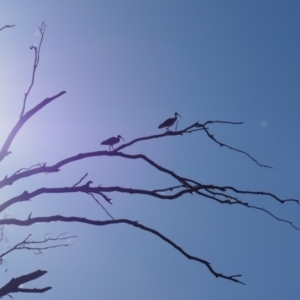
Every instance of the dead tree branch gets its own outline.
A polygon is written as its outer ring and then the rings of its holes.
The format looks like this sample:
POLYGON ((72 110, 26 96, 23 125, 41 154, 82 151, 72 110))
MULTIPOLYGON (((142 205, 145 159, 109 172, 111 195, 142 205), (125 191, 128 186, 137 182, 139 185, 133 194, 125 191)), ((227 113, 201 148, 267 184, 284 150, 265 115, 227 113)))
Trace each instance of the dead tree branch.
MULTIPOLYGON (((36 168, 14 173, 11 177, 7 177, 0 182, 0 186, 6 183, 15 181, 21 178, 26 177, 43 172, 48 173, 59 171, 60 167, 66 164, 89 157, 100 156, 105 156, 120 157, 128 159, 141 159, 159 171, 164 173, 172 177, 178 182, 182 184, 181 188, 177 193, 168 195, 163 195, 159 192, 154 191, 119 187, 90 187, 91 180, 86 185, 78 186, 78 185, 86 176, 85 174, 76 185, 72 187, 58 188, 41 188, 30 193, 26 191, 20 195, 6 201, 0 205, 0 212, 2 211, 12 204, 23 201, 27 201, 41 194, 48 193, 68 193, 81 192, 89 194, 97 194, 102 196, 107 202, 111 203, 111 199, 106 196, 105 193, 112 192, 119 192, 124 193, 146 195, 165 200, 172 200, 178 198, 187 193, 196 193, 201 196, 217 201, 224 204, 233 204, 232 202, 228 202, 228 198, 232 199, 236 199, 236 196, 225 192, 232 191, 238 194, 261 195, 270 197, 282 204, 288 202, 293 202, 300 205, 300 201, 295 199, 285 199, 283 200, 271 193, 258 191, 243 191, 230 186, 224 186, 206 185, 191 179, 181 177, 174 172, 159 165, 145 155, 141 154, 134 155, 126 154, 122 152, 112 151, 96 151, 98 152, 83 153, 63 160, 52 166, 48 167, 44 164, 36 168), (221 198, 216 197, 221 195, 221 198)), ((276 217, 274 218, 290 224, 293 228, 299 229, 289 221, 276 217)), ((249 204, 241 201, 236 201, 236 203, 249 208, 249 204)), ((265 209, 260 208, 260 210, 267 212, 270 216, 274 216, 273 214, 265 209)), ((174 187, 168 187, 164 189, 172 191, 174 187)), ((255 208, 255 206, 251 206, 251 208, 255 208)))
POLYGON ((15 174, 22 173, 20 172, 27 171, 33 169, 37 167, 41 167, 45 165, 45 163, 40 163, 33 165, 27 168, 21 168, 14 173, 15 174))
MULTIPOLYGON (((9 148, 13 140, 18 132, 26 122, 28 119, 45 106, 51 102, 65 93, 65 91, 63 91, 54 96, 50 98, 47 98, 41 102, 25 114, 25 111, 27 98, 34 84, 36 71, 39 63, 41 47, 43 42, 46 26, 47 25, 43 22, 38 28, 40 35, 40 40, 38 46, 31 46, 30 49, 33 49, 35 53, 31 82, 27 91, 24 96, 22 110, 18 121, 11 131, 6 140, 0 152, 0 162, 8 155, 10 154, 9 148)), ((11 27, 15 25, 7 25, 3 27, 2 26, 1 30, 7 27, 11 27)))
POLYGON ((81 177, 79 181, 72 186, 74 187, 81 183, 86 177, 87 175, 88 177, 88 173, 87 173, 82 177, 81 177))
POLYGON ((76 217, 67 217, 59 215, 54 216, 42 217, 33 218, 25 220, 14 219, 10 219, 0 220, 0 225, 6 225, 29 226, 36 223, 62 222, 76 222, 81 223, 98 226, 103 226, 117 224, 124 224, 133 226, 140 229, 151 233, 158 237, 170 245, 178 251, 187 258, 201 263, 205 265, 213 275, 217 278, 221 278, 229 280, 238 283, 245 284, 236 278, 241 277, 241 275, 225 275, 214 270, 209 262, 205 260, 191 255, 186 252, 180 247, 175 243, 163 235, 159 232, 151 228, 145 226, 135 221, 124 219, 109 220, 105 221, 93 220, 84 218, 76 217))
MULTIPOLYGON (((181 130, 176 132, 168 131, 162 134, 148 136, 135 139, 127 143, 120 146, 113 151, 98 151, 85 153, 81 153, 77 155, 70 157, 64 159, 52 166, 47 166, 45 164, 32 170, 25 170, 22 172, 16 172, 12 175, 8 177, 7 176, 2 180, 0 182, 0 188, 7 185, 12 185, 16 181, 22 178, 28 177, 36 174, 58 172, 62 166, 80 160, 90 157, 103 156, 114 156, 118 155, 119 151, 141 141, 159 138, 163 138, 167 136, 176 136, 200 130, 204 130, 204 126, 197 122, 181 130)), ((14 128, 8 138, 9 142, 7 141, 4 145, 0 153, 0 161, 7 155, 8 155, 7 151, 13 139, 18 131, 27 120, 25 120, 22 124, 18 126, 16 124, 17 129, 14 128), (3 156, 3 153, 7 153, 7 154, 3 156)), ((260 164, 246 152, 239 150, 221 143, 216 140, 214 141, 220 145, 225 146, 235 151, 241 152, 249 157, 259 165, 262 166, 269 167, 260 164)), ((208 121, 204 124, 216 123, 220 123, 238 125, 242 124, 242 122, 215 121, 208 121)), ((62 92, 55 96, 56 98, 64 94, 66 92, 62 92)), ((41 104, 49 98, 46 98, 41 104)), ((126 154, 120 154, 125 157, 126 154)), ((40 108, 32 114, 37 112, 40 108)), ((24 117, 27 115, 25 113, 24 117)))
POLYGON ((39 63, 40 57, 40 52, 46 28, 46 25, 43 21, 41 25, 38 28, 40 36, 40 40, 38 46, 30 46, 30 50, 34 50, 34 60, 33 69, 32 73, 31 82, 27 91, 24 95, 23 104, 22 110, 20 116, 20 120, 23 116, 25 111, 27 98, 34 84, 36 71, 39 63))
POLYGON ((49 236, 45 236, 43 240, 37 241, 31 239, 32 235, 30 234, 22 241, 18 243, 0 255, 0 259, 3 259, 3 257, 16 250, 29 250, 33 251, 34 250, 38 251, 38 253, 42 253, 43 250, 54 249, 54 248, 71 246, 70 239, 76 238, 78 236, 63 236, 67 233, 63 233, 53 238, 49 236), (57 244, 51 245, 47 245, 48 242, 54 242, 57 244), (44 246, 38 246, 40 245, 46 245, 44 246))
POLYGON ((254 158, 248 153, 244 151, 237 149, 226 144, 220 142, 213 136, 215 135, 210 134, 207 127, 206 126, 207 124, 218 123, 223 123, 225 122, 215 121, 208 121, 203 124, 199 124, 201 128, 203 128, 206 133, 208 137, 218 144, 221 146, 219 147, 225 147, 229 149, 246 155, 247 156, 259 166, 267 168, 273 169, 273 167, 267 165, 261 164, 254 158))
POLYGON ((47 287, 39 289, 37 288, 29 289, 23 288, 19 288, 19 286, 28 282, 36 279, 46 274, 47 272, 48 271, 38 270, 33 272, 19 277, 13 278, 4 286, 0 289, 0 297, 2 297, 8 295, 12 293, 16 293, 20 292, 27 293, 43 293, 51 289, 53 287, 47 287))
MULTIPOLYGON (((99 206, 101 206, 101 207, 109 217, 113 220, 115 219, 112 217, 112 216, 105 208, 100 202, 93 194, 89 194, 91 197, 92 195, 92 197, 99 206)), ((105 195, 101 193, 103 196, 105 195)))
MULTIPOLYGON (((19 131, 26 122, 27 121, 35 114, 40 110, 53 101, 61 96, 67 92, 63 91, 49 98, 45 99, 33 108, 23 115, 22 116, 13 128, 4 143, 0 152, 0 162, 8 155, 12 152, 8 151, 11 144, 13 140, 19 131)), ((38 169, 37 167, 35 170, 38 169)), ((23 173, 18 173, 21 174, 23 173)))
POLYGON ((4 30, 6 28, 10 28, 16 26, 14 25, 7 25, 3 26, 1 29, 0 27, 0 31, 4 30))

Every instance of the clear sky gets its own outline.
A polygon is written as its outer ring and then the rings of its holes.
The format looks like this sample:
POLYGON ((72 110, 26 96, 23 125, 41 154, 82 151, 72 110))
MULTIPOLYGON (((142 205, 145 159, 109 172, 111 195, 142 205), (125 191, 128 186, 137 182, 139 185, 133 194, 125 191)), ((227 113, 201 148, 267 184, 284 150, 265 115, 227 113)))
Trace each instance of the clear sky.
MULTIPOLYGON (((245 156, 220 147, 200 132, 180 137, 149 141, 134 145, 124 152, 135 154, 143 153, 163 166, 179 174, 206 184, 230 185, 242 189, 271 192, 282 198, 299 198, 300 154, 299 120, 300 114, 300 1, 263 1, 97 0, 91 1, 63 0, 25 1, 1 0, 0 5, 0 26, 13 23, 17 26, 0 32, 0 143, 4 140, 20 114, 23 96, 29 85, 34 55, 28 46, 38 42, 37 27, 43 20, 47 25, 35 86, 28 100, 28 110, 45 98, 66 90, 66 94, 40 112, 26 124, 11 146, 13 153, 1 163, 0 178, 11 174, 20 168, 43 162, 53 164, 69 156, 84 152, 107 149, 99 143, 111 136, 122 135, 126 141, 142 136, 161 133, 157 126, 176 112, 182 116, 178 128, 183 128, 197 121, 202 122, 209 120, 244 121, 244 126, 210 125, 211 132, 221 141, 248 152, 263 164, 272 165, 273 169, 260 168, 245 156)), ((187 259, 155 236, 124 225, 95 227, 79 224, 58 224, 36 225, 29 228, 7 227, 10 246, 32 233, 40 239, 48 232, 56 234, 67 231, 78 237, 71 247, 48 251, 43 255, 20 252, 7 256, 0 279, 1 286, 12 278, 40 269, 49 270, 48 274, 26 287, 41 287, 51 285, 53 289, 42 295, 12 295, 17 299, 82 299, 129 300, 200 299, 207 300, 300 299, 300 231, 261 212, 236 206, 222 205, 196 195, 183 197, 173 201, 164 201, 145 197, 113 194, 113 206, 104 205, 115 218, 128 218, 158 230, 191 254, 210 261, 216 270, 225 274, 241 274, 246 286, 215 278, 203 265, 187 259)), ((94 184, 113 185, 153 189, 175 184, 171 179, 141 162, 103 157, 85 160, 65 167, 57 174, 40 175, 1 189, 1 202, 26 190, 31 191, 40 187, 61 187, 74 185, 87 171, 94 184)), ((46 195, 8 209, 5 214, 25 220, 31 211, 33 217, 58 214, 83 216, 104 221, 108 217, 87 195, 58 196, 46 195)), ((300 228, 300 207, 294 204, 281 205, 268 198, 249 196, 242 199, 266 208, 279 217, 288 219, 300 228)))

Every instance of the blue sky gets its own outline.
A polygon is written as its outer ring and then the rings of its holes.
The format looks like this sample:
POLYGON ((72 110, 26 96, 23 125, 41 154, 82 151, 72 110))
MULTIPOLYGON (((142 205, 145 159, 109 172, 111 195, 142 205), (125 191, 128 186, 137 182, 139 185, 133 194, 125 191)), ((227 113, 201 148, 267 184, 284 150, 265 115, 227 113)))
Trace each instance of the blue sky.
MULTIPOLYGON (((179 137, 148 141, 133 146, 125 151, 132 154, 144 153, 161 165, 179 174, 206 184, 229 185, 242 189, 271 192, 282 198, 299 198, 299 167, 300 139, 298 134, 300 110, 300 40, 299 2, 295 1, 103 1, 29 1, 1 0, 0 5, 0 27, 6 24, 17 24, 14 28, 1 31, 0 64, 0 143, 4 140, 20 114, 23 96, 29 85, 33 60, 29 46, 38 42, 37 27, 43 20, 47 25, 36 82, 28 101, 28 110, 45 98, 66 89, 66 94, 47 107, 28 122, 12 144, 13 153, 1 163, 1 177, 39 162, 46 162, 50 165, 71 155, 106 148, 99 143, 109 137, 121 134, 127 142, 137 137, 160 133, 158 125, 177 111, 182 117, 178 127, 183 128, 197 121, 202 123, 209 120, 243 121, 244 125, 210 125, 211 131, 220 141, 248 152, 261 163, 273 166, 273 170, 258 167, 247 157, 216 145, 201 132, 179 137)), ((42 256, 24 252, 14 253, 6 259, 8 271, 1 276, 1 286, 13 277, 39 269, 49 270, 48 274, 28 286, 41 287, 51 285, 54 289, 42 295, 15 295, 15 299, 131 299, 275 299, 298 299, 300 294, 298 279, 300 274, 300 232, 260 212, 235 206, 221 205, 193 194, 170 202, 145 197, 113 194, 114 206, 105 206, 114 217, 136 220, 161 232, 191 254, 210 261, 216 270, 225 274, 241 274, 246 286, 213 277, 203 265, 188 260, 156 237, 128 226, 93 227, 80 224, 58 224, 36 225, 31 228, 7 227, 10 246, 32 233, 39 239, 47 232, 58 234, 66 231, 78 237, 72 247, 48 251, 42 256)), ((87 171, 94 184, 127 186, 152 189, 177 183, 142 162, 100 157, 83 161, 65 167, 57 174, 40 175, 1 189, 1 197, 5 200, 26 190, 31 191, 42 186, 57 187, 74 185, 87 171)), ((59 214, 84 216, 94 219, 106 220, 107 216, 87 195, 43 196, 8 209, 6 215, 25 220, 31 211, 34 216, 59 214)), ((290 220, 300 227, 299 217, 300 207, 294 204, 279 205, 269 198, 244 196, 243 200, 268 209, 278 216, 290 220)))

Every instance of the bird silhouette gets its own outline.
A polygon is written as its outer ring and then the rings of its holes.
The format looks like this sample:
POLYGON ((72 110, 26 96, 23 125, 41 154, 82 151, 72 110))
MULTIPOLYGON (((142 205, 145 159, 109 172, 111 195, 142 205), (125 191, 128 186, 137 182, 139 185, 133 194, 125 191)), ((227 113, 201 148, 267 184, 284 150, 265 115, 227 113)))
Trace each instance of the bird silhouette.
POLYGON ((101 145, 109 145, 109 150, 114 150, 113 145, 114 145, 120 142, 120 139, 123 139, 125 141, 119 134, 117 137, 112 137, 102 142, 101 141, 101 145))
POLYGON ((181 119, 181 116, 176 112, 174 113, 175 117, 171 118, 170 118, 166 120, 161 124, 157 127, 160 129, 166 127, 166 130, 169 131, 170 131, 169 128, 170 127, 176 122, 177 118, 178 115, 181 119))

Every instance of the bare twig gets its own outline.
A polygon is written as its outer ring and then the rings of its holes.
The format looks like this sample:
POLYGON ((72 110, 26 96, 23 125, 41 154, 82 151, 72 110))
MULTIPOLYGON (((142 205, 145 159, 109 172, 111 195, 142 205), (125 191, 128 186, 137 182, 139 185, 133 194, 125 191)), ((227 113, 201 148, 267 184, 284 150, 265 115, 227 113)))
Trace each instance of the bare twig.
POLYGON ((36 164, 32 166, 31 166, 28 168, 21 168, 14 173, 15 174, 22 173, 20 172, 26 171, 39 167, 45 166, 47 164, 45 163, 39 163, 37 164, 36 164))
POLYGON ((88 176, 88 173, 87 173, 82 177, 81 177, 79 181, 72 186, 75 187, 83 181, 86 176, 88 176))
POLYGON ((16 26, 14 25, 7 25, 3 26, 1 29, 0 27, 0 31, 4 30, 6 28, 10 28, 16 26))
POLYGON ((163 193, 169 191, 173 191, 175 189, 184 188, 184 185, 176 185, 178 186, 173 186, 161 189, 152 190, 152 192, 157 193, 163 193))
POLYGON ((267 210, 263 208, 255 206, 248 205, 250 206, 247 207, 262 211, 265 213, 269 214, 271 217, 277 220, 288 224, 294 228, 294 229, 299 230, 300 230, 300 228, 296 226, 290 221, 280 218, 276 216, 267 210))
POLYGON ((89 193, 90 197, 91 195, 92 197, 96 202, 100 207, 101 205, 101 207, 109 217, 113 220, 115 219, 112 217, 112 216, 105 208, 100 202, 93 194, 89 193))
POLYGON ((37 47, 34 46, 30 46, 31 51, 33 48, 34 52, 34 61, 32 74, 31 81, 30 85, 27 91, 24 96, 22 110, 20 116, 20 120, 23 116, 25 111, 27 98, 34 84, 36 71, 39 63, 40 56, 40 52, 44 36, 46 28, 46 24, 43 22, 42 22, 41 26, 38 27, 40 35, 40 39, 39 43, 37 47))
POLYGON ((70 243, 65 242, 73 238, 75 238, 78 236, 63 236, 67 233, 63 233, 53 238, 49 237, 45 237, 43 240, 37 241, 31 240, 32 235, 30 234, 22 241, 18 243, 14 246, 0 255, 0 259, 1 259, 8 254, 16 250, 36 250, 41 252, 44 250, 56 248, 61 247, 65 247, 70 246, 70 243), (62 241, 66 243, 58 243, 60 244, 41 246, 37 246, 33 247, 32 245, 35 245, 46 244, 49 242, 58 242, 56 241, 60 242, 62 241))
POLYGON ((102 198, 110 204, 112 204, 112 199, 111 199, 105 195, 105 194, 100 191, 96 192, 95 193, 97 194, 101 196, 102 196, 102 198))
POLYGON ((210 134, 207 127, 206 126, 207 124, 218 123, 225 123, 221 121, 208 121, 203 124, 204 125, 199 124, 204 130, 209 138, 210 138, 215 142, 221 146, 219 147, 225 147, 229 149, 246 155, 247 156, 259 166, 267 168, 273 169, 273 167, 267 165, 261 164, 249 154, 246 152, 235 148, 227 145, 227 144, 222 143, 217 140, 214 136, 215 135, 210 134))

